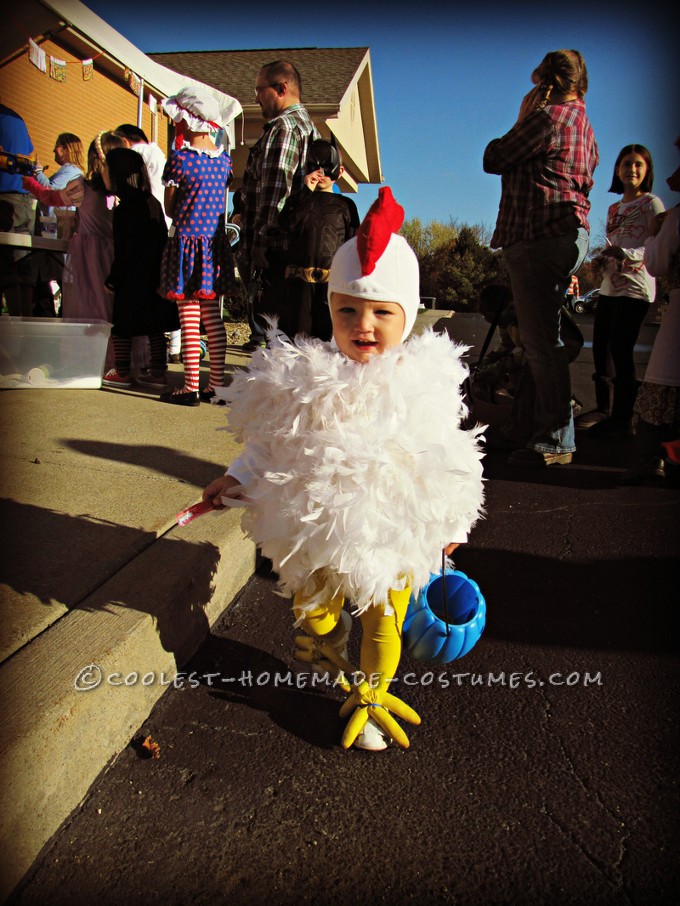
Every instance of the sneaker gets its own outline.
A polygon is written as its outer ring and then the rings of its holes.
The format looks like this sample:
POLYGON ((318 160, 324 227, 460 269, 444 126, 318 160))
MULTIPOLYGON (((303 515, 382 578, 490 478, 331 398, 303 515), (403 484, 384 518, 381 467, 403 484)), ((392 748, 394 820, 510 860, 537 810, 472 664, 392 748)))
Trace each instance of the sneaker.
POLYGON ((558 464, 565 465, 571 463, 573 459, 573 453, 547 453, 531 449, 515 450, 508 458, 508 464, 528 468, 544 468, 542 467, 558 464))
POLYGON ((167 386, 167 377, 165 372, 153 371, 149 369, 143 369, 137 377, 136 382, 141 385, 156 388, 165 389, 167 386))
POLYGON ((353 743, 353 747, 368 751, 382 751, 386 749, 392 740, 374 720, 373 718, 369 717, 362 731, 353 743))
POLYGON ((104 374, 102 381, 103 385, 110 387, 128 388, 132 386, 132 380, 130 375, 124 376, 119 373, 114 367, 104 374))
POLYGON ((266 340, 257 340, 252 338, 242 345, 241 348, 243 352, 253 352, 261 348, 266 348, 266 340))
POLYGON ((182 360, 181 359, 181 355, 176 353, 168 354, 168 362, 171 364, 180 364, 182 360))
POLYGON ((604 420, 608 417, 606 412, 595 409, 577 414, 574 410, 574 425, 577 430, 586 430, 598 423, 604 420))
POLYGON ((202 403, 203 402, 218 406, 225 406, 226 402, 217 396, 212 388, 207 388, 199 391, 199 397, 202 403))
POLYGON ((200 406, 200 401, 198 392, 179 390, 180 391, 167 392, 160 395, 159 399, 161 402, 184 406, 195 407, 200 406))
POLYGON ((629 468, 620 478, 620 483, 626 485, 637 485, 645 481, 650 480, 655 481, 659 479, 664 480, 666 476, 665 464, 663 459, 658 456, 652 456, 639 461, 629 468))
POLYGON ((484 434, 486 446, 491 449, 507 451, 515 451, 523 448, 524 444, 511 438, 498 428, 492 425, 487 428, 484 434))
POLYGON ((588 428, 588 435, 599 437, 619 437, 633 435, 634 433, 630 421, 623 421, 609 417, 600 421, 588 428))

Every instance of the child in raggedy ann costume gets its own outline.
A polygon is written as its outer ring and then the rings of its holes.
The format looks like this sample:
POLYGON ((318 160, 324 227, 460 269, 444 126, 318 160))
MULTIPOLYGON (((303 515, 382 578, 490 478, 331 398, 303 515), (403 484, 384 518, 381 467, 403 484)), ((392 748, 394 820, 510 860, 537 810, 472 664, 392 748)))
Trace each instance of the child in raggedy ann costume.
POLYGON ((371 750, 383 750, 391 737, 405 749, 410 742, 393 715, 417 725, 421 721, 415 711, 387 690, 400 661, 403 623, 409 599, 440 568, 443 548, 449 555, 480 516, 483 499, 480 441, 481 427, 465 432, 459 425, 466 412, 459 387, 468 372, 461 359, 466 347, 455 346, 448 337, 428 331, 405 344, 420 306, 418 261, 403 237, 396 234, 405 213, 384 186, 355 237, 339 248, 332 262, 328 288, 334 340, 298 339, 297 344, 270 330, 270 348, 256 351, 247 371, 236 374, 231 385, 218 392, 230 405, 229 427, 245 445, 243 456, 205 490, 202 498, 216 506, 245 504, 243 526, 273 564, 282 592, 293 597, 293 612, 304 634, 297 639, 299 658, 311 663, 315 672, 329 671, 350 695, 339 713, 350 716, 341 744, 371 750), (346 650, 353 617, 342 607, 347 599, 363 625, 359 670, 353 680, 346 650))

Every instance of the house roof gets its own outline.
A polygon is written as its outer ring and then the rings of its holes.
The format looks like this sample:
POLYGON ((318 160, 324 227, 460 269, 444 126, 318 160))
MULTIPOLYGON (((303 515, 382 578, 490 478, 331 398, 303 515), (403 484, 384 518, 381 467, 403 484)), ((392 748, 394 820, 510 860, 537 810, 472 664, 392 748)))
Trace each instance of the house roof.
POLYGON ((265 63, 281 59, 292 62, 301 73, 302 81, 302 99, 305 106, 324 105, 340 105, 368 52, 368 47, 351 47, 347 48, 301 48, 148 53, 149 57, 167 67, 199 80, 237 98, 243 106, 256 107, 254 92, 255 80, 260 69, 265 63))
POLYGON ((284 59, 294 64, 301 74, 302 86, 302 100, 323 137, 329 137, 332 131, 340 146, 346 171, 338 183, 343 191, 356 191, 357 183, 381 183, 382 177, 369 47, 326 48, 309 47, 305 48, 277 48, 250 50, 188 51, 149 53, 150 58, 164 66, 207 84, 238 99, 244 110, 244 142, 251 146, 261 134, 262 116, 254 95, 255 80, 261 67, 268 62, 284 59))

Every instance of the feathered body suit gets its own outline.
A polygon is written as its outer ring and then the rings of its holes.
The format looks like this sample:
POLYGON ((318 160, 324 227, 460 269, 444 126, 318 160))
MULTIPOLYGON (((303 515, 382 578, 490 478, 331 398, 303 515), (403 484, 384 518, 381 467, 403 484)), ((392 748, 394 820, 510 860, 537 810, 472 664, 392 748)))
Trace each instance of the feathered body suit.
POLYGON ((273 563, 282 593, 291 595, 299 591, 308 596, 310 609, 340 593, 352 602, 358 614, 374 603, 387 603, 389 588, 420 587, 440 568, 442 548, 450 542, 463 540, 482 512, 483 488, 479 427, 466 431, 459 426, 466 413, 460 389, 468 370, 461 359, 467 347, 455 346, 447 336, 427 331, 361 365, 347 358, 331 343, 300 339, 294 344, 279 334, 268 349, 255 352, 249 370, 236 373, 230 386, 219 390, 230 406, 229 427, 246 448, 243 456, 228 471, 240 480, 251 505, 244 511, 243 528, 273 563))

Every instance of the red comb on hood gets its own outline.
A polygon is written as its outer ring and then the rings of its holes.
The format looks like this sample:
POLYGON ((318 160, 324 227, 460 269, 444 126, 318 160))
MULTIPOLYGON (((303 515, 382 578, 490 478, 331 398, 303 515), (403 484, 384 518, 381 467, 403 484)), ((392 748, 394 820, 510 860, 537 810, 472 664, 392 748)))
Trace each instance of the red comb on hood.
POLYGON ((385 186, 379 189, 378 198, 373 204, 361 224, 357 233, 357 250, 361 264, 362 276, 366 276, 372 273, 379 259, 387 247, 392 234, 398 231, 404 221, 404 210, 395 200, 389 187, 385 186))

